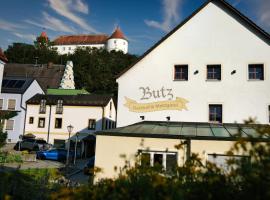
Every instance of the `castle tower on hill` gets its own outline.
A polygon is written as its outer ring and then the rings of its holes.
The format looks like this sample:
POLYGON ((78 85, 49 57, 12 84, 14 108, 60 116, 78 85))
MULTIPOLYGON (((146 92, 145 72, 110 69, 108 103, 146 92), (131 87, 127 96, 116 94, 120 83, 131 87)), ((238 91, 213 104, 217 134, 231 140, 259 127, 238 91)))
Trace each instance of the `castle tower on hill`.
POLYGON ((53 47, 57 50, 59 54, 63 55, 64 54, 72 54, 74 53, 76 48, 85 48, 87 47, 92 48, 105 49, 108 51, 121 51, 125 54, 128 53, 128 41, 121 30, 118 26, 110 36, 104 34, 86 35, 70 35, 60 36, 56 38, 53 42, 53 47))

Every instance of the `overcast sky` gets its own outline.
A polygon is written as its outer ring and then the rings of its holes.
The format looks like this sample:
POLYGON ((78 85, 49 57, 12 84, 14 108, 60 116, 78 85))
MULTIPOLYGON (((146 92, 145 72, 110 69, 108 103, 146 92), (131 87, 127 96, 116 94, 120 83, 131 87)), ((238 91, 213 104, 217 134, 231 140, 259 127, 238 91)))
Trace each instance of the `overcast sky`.
MULTIPOLYGON (((174 27, 191 14, 196 9, 202 5, 206 0, 1 0, 0 25, 0 47, 6 49, 8 45, 14 42, 19 42, 32 43, 36 36, 40 34, 44 28, 51 40, 60 35, 77 34, 96 34, 101 33, 110 34, 118 24, 130 42, 129 49, 130 53, 139 55, 143 53, 174 27)), ((270 33, 270 0, 227 0, 235 7, 265 30, 270 33)))

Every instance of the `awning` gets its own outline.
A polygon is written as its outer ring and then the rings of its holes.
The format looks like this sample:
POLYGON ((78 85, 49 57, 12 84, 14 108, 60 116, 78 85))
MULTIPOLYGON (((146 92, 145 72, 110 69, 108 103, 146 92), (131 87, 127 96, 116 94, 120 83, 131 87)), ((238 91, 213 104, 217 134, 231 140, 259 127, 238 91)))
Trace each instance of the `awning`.
POLYGON ((114 129, 99 131, 94 134, 99 135, 119 136, 130 137, 140 137, 163 138, 188 139, 209 140, 219 140, 232 141, 237 140, 240 138, 252 139, 257 140, 270 142, 270 133, 259 134, 258 129, 265 127, 269 128, 265 130, 270 130, 268 125, 244 124, 222 123, 224 124, 209 123, 187 122, 175 122, 167 121, 169 122, 155 121, 145 121, 137 123, 131 125, 114 129))
MULTIPOLYGON (((84 140, 95 140, 95 135, 94 134, 84 133, 79 133, 78 136, 78 142, 80 142, 84 140)), ((70 139, 70 140, 75 142, 76 140, 76 134, 74 134, 70 139)))

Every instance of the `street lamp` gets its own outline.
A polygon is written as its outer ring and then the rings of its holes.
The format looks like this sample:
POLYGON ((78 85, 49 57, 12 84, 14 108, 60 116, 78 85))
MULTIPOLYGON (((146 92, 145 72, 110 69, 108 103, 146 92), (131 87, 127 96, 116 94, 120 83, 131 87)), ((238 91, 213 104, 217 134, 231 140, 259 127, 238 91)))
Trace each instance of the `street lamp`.
POLYGON ((76 162, 77 150, 77 146, 78 140, 79 132, 76 133, 76 138, 75 149, 74 162, 74 166, 76 162))
POLYGON ((68 134, 69 132, 68 143, 68 148, 66 162, 66 167, 68 165, 69 161, 70 146, 70 135, 74 127, 72 125, 68 125, 70 126, 67 126, 68 134))

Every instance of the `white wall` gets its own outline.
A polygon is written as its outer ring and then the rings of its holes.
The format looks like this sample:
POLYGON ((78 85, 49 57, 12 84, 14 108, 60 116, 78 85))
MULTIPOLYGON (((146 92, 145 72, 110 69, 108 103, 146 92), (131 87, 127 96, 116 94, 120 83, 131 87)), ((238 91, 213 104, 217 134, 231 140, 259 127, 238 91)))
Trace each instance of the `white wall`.
MULTIPOLYGON (((77 132, 83 133, 87 133, 89 134, 102 129, 102 120, 103 114, 102 107, 86 106, 71 106, 63 105, 63 114, 56 114, 56 106, 52 104, 51 109, 51 114, 49 143, 54 143, 54 139, 58 139, 67 140, 68 136, 67 126, 71 124, 74 128, 71 135, 73 135, 77 132), (96 119, 96 130, 88 130, 88 119, 96 119), (55 118, 62 118, 62 129, 55 129, 55 118)), ((48 104, 46 107, 46 114, 39 114, 39 105, 35 105, 27 104, 26 126, 25 133, 31 133, 36 135, 36 137, 41 138, 47 140, 47 136, 49 124, 50 107, 48 104), (38 128, 38 117, 45 117, 45 128, 38 128), (34 117, 34 124, 29 124, 29 117, 34 117)), ((115 111, 112 112, 112 117, 109 117, 106 113, 105 117, 109 118, 115 121, 115 111)))
POLYGON ((109 39, 107 42, 107 46, 106 47, 108 51, 112 51, 113 50, 117 51, 121 51, 125 54, 128 53, 128 41, 124 40, 125 39, 111 38, 113 39, 109 39))
POLYGON ((235 19, 212 3, 209 3, 206 7, 183 26, 168 38, 117 80, 119 85, 118 96, 118 102, 117 125, 119 127, 131 124, 140 121, 140 116, 145 116, 145 120, 159 120, 164 121, 168 115, 173 121, 208 122, 208 104, 217 103, 223 105, 223 123, 230 123, 236 122, 241 123, 249 117, 256 117, 258 122, 263 123, 269 123, 268 110, 268 105, 270 105, 270 46, 243 26, 235 19), (187 106, 188 110, 178 111, 160 111, 144 113, 137 113, 131 112, 123 105, 126 103, 125 96, 140 103, 145 103, 168 100, 168 97, 152 98, 148 100, 140 100, 142 93, 139 87, 148 87, 152 90, 159 90, 163 87, 166 89, 172 89, 173 97, 181 97, 188 100, 187 106), (256 63, 264 63, 265 81, 252 81, 248 80, 248 64, 253 64, 256 63), (221 64, 222 72, 222 81, 206 81, 206 64, 221 64), (189 64, 189 81, 173 81, 174 64, 189 64), (236 74, 231 75, 232 70, 236 70, 236 74), (193 73, 198 70, 198 74, 193 73))
MULTIPOLYGON (((3 73, 4 69, 4 65, 5 63, 0 60, 0 85, 2 85, 3 73)), ((1 86, 0 88, 0 94, 1 92, 1 86)))
POLYGON ((105 45, 103 44, 94 44, 88 45, 90 44, 87 44, 83 45, 54 45, 53 48, 56 48, 57 52, 62 55, 65 54, 73 54, 75 52, 76 48, 84 48, 88 47, 92 48, 96 48, 100 49, 101 48, 105 48, 105 45))
POLYGON ((10 99, 14 99, 16 100, 16 104, 15 111, 17 111, 17 115, 14 117, 9 120, 14 120, 14 125, 13 130, 7 130, 8 135, 7 138, 7 142, 10 143, 16 143, 19 139, 19 135, 23 135, 25 120, 26 101, 32 97, 36 94, 44 94, 44 93, 40 86, 35 79, 25 92, 24 94, 20 94, 4 93, 0 94, 0 99, 3 99, 4 104, 3 106, 3 110, 7 110, 8 108, 8 100, 10 99))

